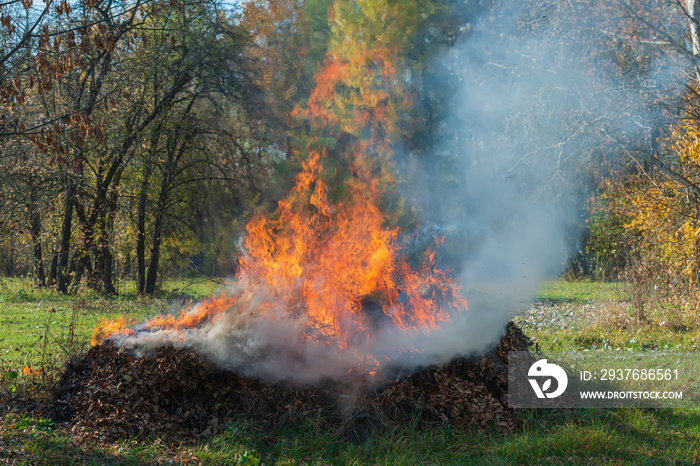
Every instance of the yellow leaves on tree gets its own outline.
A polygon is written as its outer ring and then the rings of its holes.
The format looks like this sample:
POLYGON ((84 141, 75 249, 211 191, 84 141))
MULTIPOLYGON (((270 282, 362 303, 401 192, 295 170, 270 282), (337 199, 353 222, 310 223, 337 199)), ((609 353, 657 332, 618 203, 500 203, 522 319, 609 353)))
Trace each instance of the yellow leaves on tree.
POLYGON ((625 200, 618 209, 627 220, 623 226, 642 242, 636 245, 638 252, 658 265, 658 269, 666 272, 666 277, 654 277, 660 281, 687 285, 689 289, 695 289, 700 283, 700 122, 693 119, 683 119, 675 124, 660 142, 661 169, 642 169, 623 190, 625 200))

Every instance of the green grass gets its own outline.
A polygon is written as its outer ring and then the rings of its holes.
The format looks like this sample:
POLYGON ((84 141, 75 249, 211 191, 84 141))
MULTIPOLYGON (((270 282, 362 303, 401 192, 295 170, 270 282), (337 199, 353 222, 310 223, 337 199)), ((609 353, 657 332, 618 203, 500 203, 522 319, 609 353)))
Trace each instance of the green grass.
POLYGON ((122 283, 123 294, 115 296, 104 296, 87 290, 73 296, 62 295, 50 289, 34 289, 29 280, 2 278, 0 282, 0 371, 16 371, 28 365, 33 368, 49 366, 60 366, 68 355, 85 349, 93 330, 98 323, 122 317, 139 323, 146 317, 166 313, 179 313, 183 307, 204 296, 210 296, 223 287, 221 283, 209 280, 196 282, 182 280, 165 283, 159 297, 154 298, 138 296, 130 283, 122 283))
POLYGON ((544 351, 564 351, 573 349, 578 350, 629 350, 634 351, 657 350, 696 351, 700 350, 700 330, 696 328, 689 331, 682 331, 667 330, 653 326, 627 329, 617 328, 607 329, 592 326, 584 329, 566 329, 538 334, 529 331, 529 335, 536 335, 539 348, 544 351))
POLYGON ((311 464, 398 464, 415 465, 438 464, 604 464, 618 460, 645 465, 650 459, 657 464, 672 464, 678 460, 691 464, 697 460, 696 448, 700 439, 700 426, 698 413, 689 413, 679 416, 670 411, 620 410, 616 411, 590 410, 588 411, 548 412, 538 415, 523 413, 524 425, 522 432, 512 435, 491 432, 481 433, 470 433, 443 427, 432 429, 414 430, 408 427, 375 437, 361 444, 345 441, 330 433, 317 434, 312 431, 277 432, 272 435, 248 432, 238 427, 196 449, 196 455, 210 464, 239 461, 244 452, 269 464, 297 464, 301 461, 311 464))
MULTIPOLYGON (((62 295, 57 293, 51 288, 35 288, 29 278, 16 278, 0 277, 0 303, 14 302, 25 303, 47 300, 72 302, 76 295, 62 295)), ((178 298, 190 298, 195 299, 213 295, 226 286, 226 280, 220 279, 197 278, 195 279, 185 279, 169 280, 161 284, 157 296, 173 299, 178 298)), ((122 298, 131 299, 136 295, 136 283, 132 281, 120 281, 116 283, 117 292, 122 298)), ((81 289, 78 293, 78 298, 90 300, 99 299, 103 296, 93 291, 81 289)))
POLYGON ((548 301, 554 303, 566 302, 575 303, 585 303, 596 301, 625 300, 628 296, 628 287, 626 283, 622 282, 613 282, 571 281, 553 280, 544 282, 539 286, 537 297, 542 300, 548 301))
POLYGON ((0 433, 0 441, 7 445, 12 440, 21 446, 25 463, 20 460, 17 464, 161 464, 170 460, 178 462, 194 457, 198 464, 268 465, 327 464, 347 464, 351 465, 382 464, 428 465, 461 464, 505 465, 516 464, 695 464, 700 458, 700 411, 646 410, 621 409, 617 410, 570 410, 520 413, 524 426, 516 435, 493 432, 471 433, 440 426, 429 429, 414 429, 409 426, 376 435, 362 443, 350 442, 334 432, 319 432, 309 426, 260 432, 250 424, 234 424, 226 432, 195 445, 169 449, 157 442, 138 443, 125 441, 114 444, 81 443, 59 433, 12 427, 0 433))
MULTIPOLYGON (((283 429, 260 430, 253 424, 240 422, 232 425, 222 434, 205 439, 195 445, 170 448, 157 441, 105 443, 73 436, 44 419, 8 415, 0 421, 0 464, 111 464, 142 465, 174 463, 257 465, 338 464, 478 464, 495 465, 518 464, 696 464, 700 458, 700 409, 561 410, 520 411, 521 430, 512 434, 490 431, 477 433, 460 431, 443 426, 427 429, 418 429, 410 425, 379 433, 360 443, 349 441, 338 432, 317 430, 312 424, 283 429)), ((647 322, 638 322, 629 306, 624 285, 559 281, 546 283, 540 288, 539 301, 521 321, 526 333, 536 338, 542 351, 580 349, 659 349, 696 350, 700 335, 691 310, 665 307, 650 310, 647 322)), ((62 357, 61 345, 87 343, 93 327, 99 320, 125 314, 140 319, 147 315, 178 309, 192 297, 207 295, 217 284, 199 284, 190 289, 185 282, 171 284, 159 299, 141 298, 132 293, 110 298, 88 293, 68 298, 45 290, 35 291, 26 281, 0 281, 0 365, 18 368, 28 363, 45 364, 48 353, 58 362, 62 357)), ((15 381, 6 379, 0 390, 7 390, 15 381)))
POLYGON ((630 350, 634 351, 653 350, 700 351, 700 316, 696 309, 663 303, 650 303, 645 310, 645 318, 641 320, 626 296, 627 285, 623 283, 602 283, 583 281, 571 282, 556 281, 543 283, 538 292, 537 301, 527 313, 516 319, 527 335, 536 338, 539 348, 544 351, 589 350, 630 350))

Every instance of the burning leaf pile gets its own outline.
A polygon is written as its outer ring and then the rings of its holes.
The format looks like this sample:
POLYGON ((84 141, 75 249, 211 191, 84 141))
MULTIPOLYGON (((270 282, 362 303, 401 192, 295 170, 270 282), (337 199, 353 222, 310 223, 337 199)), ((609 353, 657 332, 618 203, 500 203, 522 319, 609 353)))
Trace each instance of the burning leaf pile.
POLYGON ((248 418, 263 414, 260 420, 272 424, 285 421, 297 421, 303 416, 311 415, 315 408, 327 404, 330 400, 317 400, 319 392, 292 386, 276 387, 264 385, 258 380, 221 370, 189 350, 163 346, 149 356, 134 359, 125 349, 107 343, 92 348, 84 358, 69 366, 49 408, 57 421, 69 422, 74 433, 91 432, 103 438, 158 436, 173 442, 217 432, 229 420, 238 414, 248 418))
POLYGON ((490 426, 511 430, 516 426, 513 414, 504 406, 507 383, 507 351, 526 349, 529 342, 519 329, 511 324, 497 347, 477 357, 458 358, 441 367, 431 367, 405 377, 399 376, 370 385, 329 381, 311 386, 287 382, 268 384, 259 379, 220 369, 190 350, 161 346, 154 353, 135 359, 128 349, 108 342, 94 347, 80 360, 69 365, 50 403, 46 403, 39 409, 75 433, 104 439, 158 437, 170 443, 186 441, 218 432, 234 419, 250 420, 262 428, 308 422, 346 434, 351 438, 361 438, 376 429, 386 428, 412 420, 419 412, 421 424, 447 423, 457 428, 480 429, 490 426))

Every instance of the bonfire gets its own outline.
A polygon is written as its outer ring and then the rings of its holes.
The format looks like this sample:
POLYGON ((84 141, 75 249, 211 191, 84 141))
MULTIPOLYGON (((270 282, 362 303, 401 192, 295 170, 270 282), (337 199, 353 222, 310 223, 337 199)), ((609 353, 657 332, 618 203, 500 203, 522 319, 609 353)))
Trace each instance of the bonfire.
POLYGON ((485 353, 457 358, 440 366, 421 367, 421 350, 410 343, 419 336, 426 338, 457 315, 469 311, 465 300, 448 272, 437 268, 434 250, 428 250, 419 264, 412 266, 403 254, 398 229, 384 226, 388 223, 378 206, 378 192, 371 181, 351 187, 349 201, 331 203, 322 176, 322 153, 311 152, 296 180, 295 187, 270 216, 256 215, 247 226, 241 246, 243 256, 238 274, 227 290, 176 315, 158 316, 130 328, 123 320, 103 323, 95 329, 91 349, 84 358, 70 365, 51 403, 52 417, 70 425, 73 431, 110 436, 138 437, 155 434, 176 442, 216 432, 234 418, 243 417, 267 426, 311 420, 340 430, 357 439, 370 431, 414 418, 417 412, 425 423, 447 423, 460 428, 481 428, 493 425, 510 430, 516 425, 512 414, 506 407, 507 351, 526 349, 528 340, 511 324, 502 339, 485 353))
POLYGON ((175 316, 158 316, 136 327, 127 327, 124 320, 103 323, 94 332, 92 345, 106 340, 144 352, 164 343, 180 347, 193 347, 220 366, 275 380, 290 378, 300 381, 311 381, 326 376, 337 377, 351 371, 376 375, 392 355, 411 352, 413 348, 392 346, 392 341, 409 341, 412 336, 428 333, 439 325, 449 323, 453 314, 467 312, 467 303, 447 273, 436 266, 434 251, 428 251, 416 271, 401 254, 398 229, 385 227, 386 219, 377 205, 377 192, 369 182, 352 188, 349 199, 334 205, 327 198, 328 189, 322 179, 321 154, 312 152, 296 179, 296 186, 271 216, 255 216, 249 223, 241 247, 243 255, 238 273, 229 289, 175 316))
MULTIPOLYGON (((103 323, 95 329, 91 351, 68 368, 53 402, 53 416, 79 431, 134 437, 155 434, 178 440, 214 433, 233 418, 243 416, 266 426, 309 419, 353 434, 413 418, 418 412, 424 422, 444 422, 463 429, 496 425, 510 430, 514 425, 513 415, 505 408, 507 350, 524 350, 527 339, 513 326, 508 327, 503 338, 480 355, 461 355, 453 349, 449 356, 425 353, 426 342, 440 340, 442 331, 470 310, 450 272, 439 268, 435 246, 416 259, 405 252, 406 238, 385 211, 388 187, 395 185, 391 165, 390 116, 385 114, 386 91, 371 86, 363 90, 350 121, 341 121, 327 108, 337 85, 367 62, 359 55, 357 61, 328 61, 316 77, 316 86, 305 108, 296 111, 315 130, 335 125, 365 137, 340 136, 331 151, 311 135, 294 186, 271 214, 257 213, 245 227, 240 245, 241 257, 238 272, 225 291, 175 315, 158 316, 132 327, 123 320, 103 323)), ((393 55, 381 56, 370 54, 380 83, 394 79, 393 55)))

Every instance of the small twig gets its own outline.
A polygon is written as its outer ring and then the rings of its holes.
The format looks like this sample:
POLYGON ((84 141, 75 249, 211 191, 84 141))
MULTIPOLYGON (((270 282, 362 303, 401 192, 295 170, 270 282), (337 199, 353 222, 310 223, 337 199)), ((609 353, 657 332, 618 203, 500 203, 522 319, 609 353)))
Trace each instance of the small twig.
POLYGON ((57 337, 52 334, 49 328, 49 324, 47 322, 46 327, 46 331, 45 333, 53 338, 53 339, 64 352, 68 358, 71 356, 70 352, 65 348, 57 338, 57 337))

